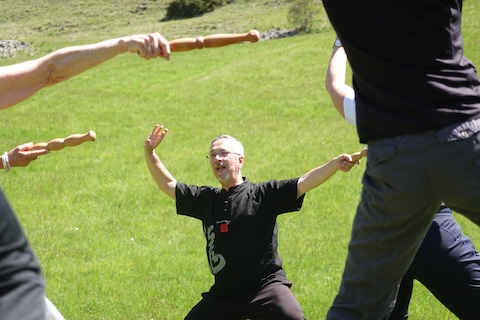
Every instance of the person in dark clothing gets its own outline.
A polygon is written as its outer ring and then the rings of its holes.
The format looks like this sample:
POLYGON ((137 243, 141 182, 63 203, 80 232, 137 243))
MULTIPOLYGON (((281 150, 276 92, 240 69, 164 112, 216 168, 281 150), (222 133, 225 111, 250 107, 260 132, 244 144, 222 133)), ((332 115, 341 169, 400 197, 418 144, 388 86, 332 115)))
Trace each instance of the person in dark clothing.
POLYGON ((292 284, 287 278, 282 266, 282 261, 277 252, 277 215, 301 209, 305 193, 326 181, 339 170, 348 172, 354 164, 360 162, 352 160, 359 155, 342 154, 323 165, 311 170, 299 178, 284 180, 275 180, 254 184, 241 175, 245 158, 242 144, 231 136, 224 135, 217 137, 211 142, 209 157, 212 171, 222 188, 206 186, 193 186, 178 182, 162 163, 155 150, 169 130, 157 124, 151 134, 145 141, 145 158, 151 174, 161 191, 176 201, 177 214, 185 215, 201 220, 207 244, 206 251, 211 272, 214 276, 214 283, 208 292, 202 294, 203 298, 186 316, 186 320, 263 319, 281 320, 286 319, 305 319, 301 308, 290 289, 292 284))
POLYGON ((395 306, 388 320, 398 320, 407 319, 410 299, 412 295, 414 280, 418 280, 445 306, 461 320, 477 320, 479 315, 480 289, 480 257, 471 239, 464 234, 460 226, 454 218, 450 209, 442 205, 434 219, 412 263, 402 279, 399 289, 395 306))
POLYGON ((0 318, 9 320, 17 319, 32 320, 43 319, 45 310, 44 293, 44 281, 39 263, 29 245, 22 229, 15 216, 13 211, 4 194, 0 188, 0 318), (14 307, 19 305, 23 305, 23 308, 14 307), (25 301, 25 305, 21 303, 25 301))
MULTIPOLYGON (((409 305, 412 294, 414 280, 421 282, 443 304, 453 313, 461 319, 478 319, 478 306, 480 302, 480 257, 471 239, 462 233, 462 229, 453 216, 452 211, 443 205, 441 205, 413 261, 401 282, 394 309, 390 315, 389 320, 399 320, 408 318, 409 305)), ((352 124, 356 125, 355 91, 345 83, 347 58, 341 43, 337 38, 334 43, 333 51, 328 65, 325 84, 328 92, 337 111, 352 124)))
POLYGON ((327 319, 387 319, 394 306, 399 283, 410 265, 441 203, 464 215, 477 224, 480 223, 480 107, 480 80, 472 63, 464 56, 461 28, 462 0, 389 1, 373 0, 323 0, 323 4, 331 23, 344 47, 352 69, 357 119, 357 130, 360 142, 368 145, 368 159, 364 175, 361 197, 353 223, 351 237, 339 291, 328 312, 327 319))

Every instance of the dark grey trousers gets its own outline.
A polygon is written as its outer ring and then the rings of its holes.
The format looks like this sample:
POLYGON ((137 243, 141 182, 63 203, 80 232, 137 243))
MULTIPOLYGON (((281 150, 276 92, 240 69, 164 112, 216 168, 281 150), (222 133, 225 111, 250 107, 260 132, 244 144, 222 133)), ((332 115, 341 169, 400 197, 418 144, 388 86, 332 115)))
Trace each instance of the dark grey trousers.
POLYGON ((368 142, 368 158, 366 170, 364 174, 361 198, 353 224, 350 242, 340 289, 327 315, 327 319, 386 319, 393 308, 399 283, 410 264, 432 221, 434 215, 442 201, 452 209, 463 214, 476 223, 480 224, 480 120, 474 120, 457 124, 440 130, 376 140, 368 142))
POLYGON ((15 215, 2 191, 0 190, 0 319, 5 320, 45 320, 45 282, 38 262, 33 252, 15 215))

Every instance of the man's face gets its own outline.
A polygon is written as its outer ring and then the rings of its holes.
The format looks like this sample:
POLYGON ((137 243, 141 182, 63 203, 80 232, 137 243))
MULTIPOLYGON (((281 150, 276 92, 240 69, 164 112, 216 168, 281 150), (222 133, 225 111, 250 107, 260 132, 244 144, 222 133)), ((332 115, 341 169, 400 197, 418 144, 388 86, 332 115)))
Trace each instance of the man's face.
POLYGON ((235 143, 228 139, 223 138, 213 142, 210 148, 210 163, 213 173, 219 182, 225 187, 225 186, 229 187, 236 184, 237 181, 242 181, 241 170, 244 161, 244 157, 238 154, 235 148, 235 143))

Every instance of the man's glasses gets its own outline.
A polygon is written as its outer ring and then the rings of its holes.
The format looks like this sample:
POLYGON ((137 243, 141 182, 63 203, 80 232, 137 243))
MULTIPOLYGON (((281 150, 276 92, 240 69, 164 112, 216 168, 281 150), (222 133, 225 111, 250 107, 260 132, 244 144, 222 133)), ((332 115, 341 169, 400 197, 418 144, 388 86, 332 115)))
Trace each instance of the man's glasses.
POLYGON ((220 160, 224 160, 228 158, 231 154, 240 156, 240 154, 238 153, 227 151, 218 151, 220 152, 215 152, 209 153, 211 154, 205 157, 208 159, 213 160, 217 158, 217 156, 218 156, 220 160))

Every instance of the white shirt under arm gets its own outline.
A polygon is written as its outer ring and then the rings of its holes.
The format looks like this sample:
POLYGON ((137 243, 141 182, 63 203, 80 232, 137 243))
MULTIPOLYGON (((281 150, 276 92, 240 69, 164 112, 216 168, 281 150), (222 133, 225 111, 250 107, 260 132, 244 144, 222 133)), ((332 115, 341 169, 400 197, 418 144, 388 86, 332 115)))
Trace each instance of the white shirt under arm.
POLYGON ((343 103, 345 119, 350 123, 355 126, 356 126, 356 112, 355 95, 355 91, 353 90, 349 90, 345 96, 344 99, 343 103))

